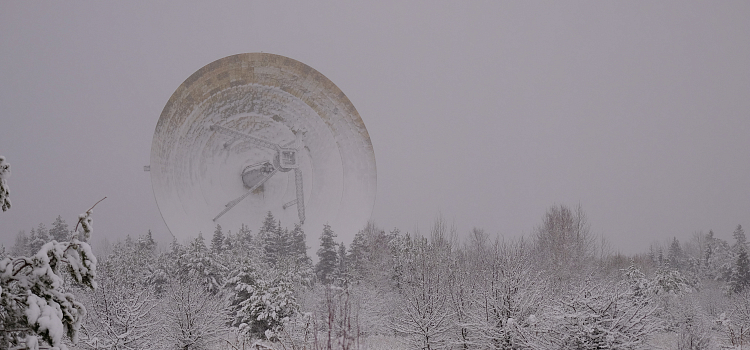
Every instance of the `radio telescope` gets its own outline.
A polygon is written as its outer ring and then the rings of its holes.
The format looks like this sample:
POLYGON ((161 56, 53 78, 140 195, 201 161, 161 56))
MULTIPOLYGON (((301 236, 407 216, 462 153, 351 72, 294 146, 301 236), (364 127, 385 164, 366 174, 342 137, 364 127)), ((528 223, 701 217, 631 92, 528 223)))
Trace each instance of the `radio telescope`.
POLYGON ((374 153, 368 132, 356 109, 340 89, 318 71, 298 61, 282 56, 264 53, 249 53, 225 57, 202 67, 183 82, 173 94, 162 111, 153 137, 150 162, 151 180, 155 198, 162 216, 172 234, 180 239, 213 233, 217 224, 236 233, 243 223, 256 233, 269 210, 286 228, 301 223, 308 236, 316 237, 326 223, 338 234, 355 233, 364 227, 371 214, 376 192, 376 169, 374 153))

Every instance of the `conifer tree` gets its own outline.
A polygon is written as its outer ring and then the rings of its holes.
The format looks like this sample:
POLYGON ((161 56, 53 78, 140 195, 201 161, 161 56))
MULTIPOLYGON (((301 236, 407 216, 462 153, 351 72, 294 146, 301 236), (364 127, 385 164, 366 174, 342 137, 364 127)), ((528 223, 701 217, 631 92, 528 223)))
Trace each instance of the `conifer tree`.
POLYGON ((337 264, 336 273, 337 277, 347 281, 349 280, 349 265, 348 261, 346 248, 343 242, 338 243, 338 249, 337 253, 338 255, 337 260, 337 264))
POLYGON ((67 223, 66 223, 59 214, 53 223, 51 229, 49 230, 49 234, 51 237, 51 239, 60 242, 67 240, 70 233, 67 223))
POLYGON ((231 230, 228 230, 226 234, 224 235, 224 239, 222 245, 223 248, 222 251, 229 251, 233 249, 235 242, 237 239, 237 235, 233 235, 231 230))
POLYGON ((223 251, 224 243, 224 235, 220 224, 217 224, 212 238, 211 245, 211 250, 216 253, 220 253, 223 251))
POLYGON ((706 237, 706 245, 702 256, 704 263, 703 261, 704 266, 709 267, 714 251, 715 239, 714 234, 712 230, 709 230, 709 232, 706 237))
POLYGON ((337 266, 338 255, 337 250, 337 245, 334 239, 335 235, 330 226, 326 224, 320 237, 321 246, 317 253, 319 260, 315 267, 315 272, 319 280, 324 284, 329 284, 333 282, 334 276, 337 266))
POLYGON ((657 253, 658 266, 663 266, 664 264, 664 256, 662 247, 660 246, 657 253))
POLYGON ((150 228, 145 236, 139 236, 138 241, 138 250, 141 250, 146 251, 150 253, 154 252, 157 244, 153 238, 153 236, 151 231, 150 228))
POLYGON ((279 273, 273 269, 263 272, 253 266, 242 266, 239 271, 226 282, 232 292, 230 296, 230 324, 238 329, 240 333, 251 338, 273 337, 272 333, 282 329, 285 322, 299 311, 299 306, 294 295, 293 287, 289 280, 287 274, 279 273))
POLYGON ((51 240, 50 239, 48 231, 43 223, 40 223, 36 230, 32 229, 31 234, 31 238, 29 243, 29 247, 32 252, 39 251, 44 244, 51 240))
POLYGON ((734 232, 733 231, 733 236, 735 240, 735 245, 733 246, 734 250, 739 252, 739 249, 742 245, 742 247, 746 247, 746 236, 743 229, 741 225, 738 225, 734 232))
MULTIPOLYGON (((78 240, 78 236, 91 234, 91 209, 78 217, 84 232, 79 232, 73 236, 71 242, 47 242, 32 256, 23 256, 1 259, 0 264, 0 329, 0 349, 37 349, 42 348, 67 349, 62 339, 67 338, 76 344, 78 331, 86 312, 84 307, 75 296, 64 289, 64 277, 69 277, 71 282, 92 289, 96 288, 96 260, 89 245, 78 240)), ((46 235, 46 230, 40 225, 42 233, 46 235)))
POLYGON ((679 241, 673 236, 673 240, 669 248, 668 253, 668 261, 670 265, 673 269, 680 269, 680 261, 682 258, 683 253, 679 241))
POLYGON ((29 239, 24 230, 20 230, 16 237, 15 243, 10 252, 14 256, 23 256, 31 254, 29 247, 29 239))
POLYGON ((258 234, 259 239, 263 248, 264 256, 265 261, 270 264, 274 264, 278 255, 276 242, 278 233, 276 220, 270 211, 269 211, 266 216, 258 234))
POLYGON ((35 228, 31 227, 30 232, 28 239, 28 248, 30 253, 33 254, 32 245, 32 241, 33 243, 36 239, 37 240, 36 232, 35 228))
POLYGON ((291 240, 289 230, 282 227, 281 221, 279 221, 273 230, 265 234, 265 238, 263 242, 264 248, 265 261, 270 264, 274 265, 281 260, 290 255, 290 246, 291 240))
POLYGON ((360 230, 355 236, 350 246, 347 258, 352 274, 354 274, 356 278, 362 277, 367 261, 368 251, 368 246, 364 230, 360 230))
MULTIPOLYGON (((267 235, 275 231, 276 227, 276 221, 271 211, 268 211, 268 212, 260 229, 258 233, 259 237, 267 235)), ((263 239, 265 238, 260 238, 263 239)))
POLYGON ((291 255, 291 251, 290 250, 292 241, 288 229, 284 228, 280 220, 279 219, 276 230, 274 233, 274 239, 273 241, 275 246, 274 250, 276 254, 276 259, 277 261, 291 255))
MULTIPOLYGON (((241 224, 240 228, 236 236, 236 240, 233 244, 238 244, 242 246, 246 246, 251 244, 252 242, 252 236, 251 231, 246 224, 241 224)), ((229 237, 226 238, 229 239, 229 237)))
POLYGON ((9 196, 9 189, 7 184, 7 180, 10 176, 11 173, 10 168, 10 164, 6 162, 4 156, 0 155, 0 207, 2 210, 4 212, 11 208, 11 202, 9 196))
POLYGON ((214 258, 214 255, 210 254, 203 238, 202 233, 199 233, 198 237, 191 242, 187 250, 179 259, 181 265, 179 269, 182 273, 183 281, 186 277, 195 279, 200 282, 205 289, 212 294, 216 294, 224 284, 224 275, 227 268, 214 258))
POLYGON ((733 292, 738 293, 743 291, 750 283, 750 262, 747 251, 744 246, 739 246, 739 253, 737 258, 730 281, 730 287, 733 292))
POLYGON ((295 224, 294 228, 290 234, 290 254, 296 257, 297 263, 302 263, 310 260, 307 254, 306 236, 302 228, 299 224, 295 224))

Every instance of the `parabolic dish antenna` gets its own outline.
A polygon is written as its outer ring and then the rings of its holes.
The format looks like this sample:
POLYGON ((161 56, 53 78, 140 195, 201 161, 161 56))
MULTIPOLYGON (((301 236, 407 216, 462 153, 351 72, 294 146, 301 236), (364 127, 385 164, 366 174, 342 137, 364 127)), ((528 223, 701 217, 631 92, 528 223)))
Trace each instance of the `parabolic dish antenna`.
POLYGON ((236 233, 243 223, 256 233, 269 210, 287 228, 301 222, 308 236, 317 237, 327 222, 338 235, 352 235, 364 227, 372 212, 376 190, 376 163, 369 135, 356 109, 340 89, 318 71, 298 61, 282 56, 264 53, 250 53, 230 56, 214 61, 195 72, 178 87, 165 106, 157 124, 152 143, 150 169, 153 191, 162 216, 173 235, 179 239, 212 234, 217 224, 236 233))

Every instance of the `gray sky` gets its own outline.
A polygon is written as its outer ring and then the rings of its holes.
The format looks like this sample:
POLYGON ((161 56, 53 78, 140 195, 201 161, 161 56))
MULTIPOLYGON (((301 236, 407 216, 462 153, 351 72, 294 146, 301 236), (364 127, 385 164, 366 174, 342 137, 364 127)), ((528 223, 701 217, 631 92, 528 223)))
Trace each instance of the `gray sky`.
MULTIPOLYGON (((157 120, 170 95, 192 72, 217 59, 240 52, 269 52, 299 60, 326 75, 350 98, 367 126, 375 151, 378 169, 378 190, 373 217, 381 227, 427 231, 439 211, 463 233, 475 226, 508 236, 529 235, 551 204, 583 205, 594 233, 603 234, 624 253, 644 252, 651 242, 676 236, 685 241, 695 231, 711 229, 727 240, 737 224, 750 225, 750 25, 750 1, 684 2, 318 2, 243 1, 239 2, 34 2, 4 1, 0 3, 0 152, 12 166, 11 188, 12 210, 0 214, 1 241, 8 245, 17 232, 62 217, 69 223, 104 195, 109 198, 95 208, 94 233, 115 239, 152 230, 164 241, 169 236, 153 197, 149 174, 141 169, 149 163, 151 142, 157 120)), ((307 232, 315 249, 319 232, 307 232)), ((348 245, 354 233, 339 233, 348 245)))

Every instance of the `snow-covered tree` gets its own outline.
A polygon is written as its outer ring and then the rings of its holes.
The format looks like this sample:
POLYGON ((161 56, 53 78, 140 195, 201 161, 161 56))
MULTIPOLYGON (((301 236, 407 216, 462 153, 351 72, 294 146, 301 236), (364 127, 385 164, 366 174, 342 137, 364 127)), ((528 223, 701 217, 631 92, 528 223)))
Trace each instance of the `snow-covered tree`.
POLYGON ((14 256, 18 256, 29 255, 29 239, 24 230, 20 230, 17 235, 13 246, 11 249, 10 254, 14 256))
POLYGON ((634 297, 634 293, 625 285, 619 283, 591 281, 579 286, 563 297, 547 312, 540 317, 540 325, 536 336, 533 332, 521 331, 521 337, 528 339, 533 349, 650 349, 651 345, 647 343, 649 336, 661 330, 661 321, 655 317, 656 304, 647 299, 634 297))
POLYGON ((225 238, 223 233, 222 230, 221 225, 217 224, 211 242, 211 251, 218 254, 222 252, 224 249, 225 238))
POLYGON ((672 269, 676 269, 678 270, 682 267, 683 253, 679 240, 674 236, 673 239, 669 247, 667 259, 672 269))
POLYGON ((274 230, 269 233, 265 236, 264 248, 265 252, 266 262, 273 266, 279 262, 293 255, 291 251, 292 238, 288 229, 282 227, 282 223, 279 220, 274 230))
POLYGON ((389 283, 391 277, 389 274, 392 267, 392 260, 391 241, 396 238, 396 231, 390 234, 386 234, 383 230, 379 228, 372 222, 368 222, 364 229, 359 231, 355 236, 348 250, 347 258, 349 271, 355 281, 366 281, 375 285, 384 286, 389 283))
POLYGON ((11 202, 9 196, 10 192, 8 187, 7 180, 11 175, 10 164, 6 162, 5 157, 0 154, 0 207, 2 210, 4 212, 11 208, 11 202))
POLYGON ((296 258, 299 263, 311 262, 309 256, 307 255, 306 236, 302 228, 299 224, 295 224, 294 229, 290 233, 290 254, 296 258))
POLYGON ((83 232, 77 232, 69 242, 46 242, 35 255, 28 257, 22 256, 0 260, 0 325, 0 347, 20 346, 32 349, 37 349, 44 344, 61 349, 67 348, 63 342, 65 336, 76 344, 79 327, 86 313, 84 306, 70 293, 64 290, 64 274, 69 275, 74 282, 89 288, 96 288, 96 258, 93 254, 89 245, 79 240, 79 235, 89 235, 92 228, 91 221, 92 208, 78 218, 83 232))
POLYGON ((250 244, 253 240, 252 233, 248 226, 244 224, 241 224, 241 226, 236 236, 236 240, 237 242, 241 242, 241 244, 250 244))
POLYGON ((678 271, 673 269, 661 268, 656 271, 649 284, 650 292, 655 295, 664 295, 666 294, 679 295, 687 292, 691 292, 693 289, 691 281, 678 271))
POLYGON ((288 279, 286 274, 270 269, 263 273, 253 266, 244 266, 233 276, 228 280, 227 285, 231 293, 230 298, 231 308, 230 306, 231 325, 250 338, 262 339, 264 337, 273 338, 272 334, 279 331, 283 326, 299 309, 293 290, 293 284, 288 279))
POLYGON ((49 231, 50 238, 59 242, 67 240, 70 234, 67 223, 62 218, 59 214, 53 223, 49 231))
POLYGON ((228 312, 226 300, 221 294, 215 294, 207 291, 202 284, 202 281, 191 278, 175 278, 165 285, 164 299, 160 309, 162 329, 160 334, 166 348, 173 348, 185 350, 193 350, 212 349, 227 332, 228 312))
POLYGON ((324 284, 329 284, 334 281, 338 258, 337 245, 334 240, 335 234, 329 225, 326 224, 320 237, 321 246, 317 252, 319 260, 315 267, 315 272, 320 282, 324 284))
POLYGON ((154 339, 161 335, 160 329, 162 322, 158 319, 156 310, 159 305, 159 301, 154 295, 151 288, 140 287, 136 288, 130 283, 120 284, 120 280, 114 276, 101 276, 111 273, 109 263, 100 264, 99 285, 97 289, 83 294, 88 305, 88 313, 84 323, 85 329, 81 337, 81 347, 88 349, 114 349, 143 350, 152 348, 154 339))
POLYGON ((29 249, 33 252, 37 252, 43 245, 51 240, 48 231, 43 223, 40 223, 36 229, 31 228, 31 233, 29 241, 29 249))
POLYGON ((535 230, 534 237, 536 248, 543 262, 547 264, 548 268, 555 269, 558 276, 563 276, 580 269, 581 265, 592 255, 594 243, 585 214, 580 206, 574 211, 564 205, 550 207, 544 215, 542 224, 535 230))
POLYGON ((93 291, 83 290, 77 293, 88 305, 88 314, 84 322, 84 329, 81 339, 82 347, 89 349, 151 349, 153 340, 161 334, 160 329, 161 323, 157 316, 156 310, 160 303, 155 293, 156 285, 152 283, 156 256, 156 243, 149 232, 145 235, 141 235, 136 240, 128 239, 124 242, 117 242, 112 246, 110 254, 98 264, 98 288, 93 291))
POLYGON ((746 235, 745 234, 743 229, 741 225, 740 226, 739 224, 733 233, 733 237, 735 240, 735 244, 733 248, 738 251, 740 247, 746 247, 747 243, 746 235))
POLYGON ((149 229, 146 234, 138 237, 136 250, 141 253, 150 256, 154 254, 156 249, 157 244, 153 237, 151 230, 149 229))
POLYGON ((355 236, 349 248, 347 260, 349 261, 350 268, 356 279, 365 276, 364 272, 369 261, 367 261, 368 249, 369 248, 365 231, 361 229, 355 236))
POLYGON ((731 292, 736 293, 741 292, 750 285, 750 259, 748 259, 748 253, 746 248, 741 245, 739 247, 735 265, 729 280, 729 288, 731 292))
POLYGON ((344 283, 348 284, 351 279, 349 264, 347 260, 347 256, 346 247, 344 243, 340 242, 337 249, 337 264, 334 275, 335 275, 335 279, 340 280, 344 283))
POLYGON ((181 274, 181 278, 189 277, 197 281, 208 291, 215 294, 219 291, 224 284, 225 276, 227 272, 227 268, 221 264, 214 254, 211 253, 206 246, 205 241, 201 233, 192 241, 186 251, 182 254, 178 260, 179 266, 178 270, 181 274))
POLYGON ((393 322, 393 330, 398 334, 403 334, 410 348, 427 349, 437 349, 444 348, 450 345, 453 311, 449 306, 449 301, 445 283, 446 274, 443 251, 439 246, 430 244, 426 238, 417 238, 410 249, 401 252, 402 270, 400 278, 400 297, 398 301, 399 313, 393 322))
POLYGON ((525 331, 530 332, 535 325, 528 322, 529 318, 533 319, 544 310, 544 304, 551 297, 548 283, 549 279, 534 267, 531 252, 524 241, 504 242, 498 240, 481 256, 474 258, 479 260, 474 264, 472 276, 476 283, 475 292, 472 296, 473 304, 466 316, 471 337, 465 337, 470 341, 469 345, 475 344, 494 349, 515 349, 527 346, 526 339, 520 336, 525 331))
POLYGON ((706 240, 706 245, 704 255, 706 276, 711 279, 719 281, 728 281, 732 272, 735 261, 736 261, 731 247, 728 242, 714 236, 713 231, 709 231, 706 240))
POLYGON ((276 251, 276 243, 275 236, 277 232, 277 226, 276 221, 272 213, 269 211, 266 216, 262 225, 258 232, 257 238, 260 241, 264 251, 264 257, 266 262, 270 262, 275 261, 278 254, 276 251))

